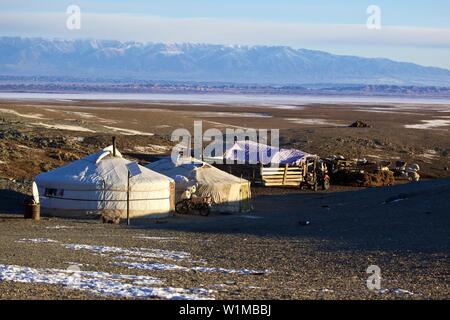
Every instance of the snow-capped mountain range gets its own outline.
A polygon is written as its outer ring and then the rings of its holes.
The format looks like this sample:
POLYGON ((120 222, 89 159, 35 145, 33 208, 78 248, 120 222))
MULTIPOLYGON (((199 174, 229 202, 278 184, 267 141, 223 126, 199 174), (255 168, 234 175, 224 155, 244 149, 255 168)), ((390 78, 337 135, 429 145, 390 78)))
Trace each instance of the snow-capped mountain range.
POLYGON ((398 62, 380 58, 375 59, 352 56, 333 55, 325 52, 277 46, 233 46, 202 44, 171 44, 128 42, 101 40, 67 40, 32 38, 0 37, 0 76, 53 76, 104 79, 155 80, 269 84, 373 84, 450 86, 450 70, 433 67, 426 67, 411 63, 398 62))

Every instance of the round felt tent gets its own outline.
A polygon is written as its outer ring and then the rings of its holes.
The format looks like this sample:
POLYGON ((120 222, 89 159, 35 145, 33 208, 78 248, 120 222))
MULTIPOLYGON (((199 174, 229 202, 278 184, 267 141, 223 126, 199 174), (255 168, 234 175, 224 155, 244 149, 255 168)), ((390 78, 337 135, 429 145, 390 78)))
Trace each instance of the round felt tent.
POLYGON ((98 215, 105 215, 127 217, 127 195, 129 195, 130 217, 160 217, 168 214, 173 207, 174 195, 174 183, 172 179, 139 165, 141 174, 131 177, 128 183, 128 166, 132 162, 123 158, 119 151, 115 151, 115 156, 111 145, 97 153, 48 172, 39 174, 35 179, 43 214, 70 216, 77 216, 89 214, 98 215))
POLYGON ((204 196, 211 196, 213 204, 212 211, 219 212, 227 212, 229 213, 251 211, 251 206, 250 201, 251 195, 250 182, 227 173, 214 167, 209 164, 193 158, 180 158, 174 163, 170 157, 148 164, 148 168, 172 178, 175 180, 176 188, 176 199, 178 200, 180 196, 189 186, 196 185, 197 189, 196 195, 201 197, 204 196))

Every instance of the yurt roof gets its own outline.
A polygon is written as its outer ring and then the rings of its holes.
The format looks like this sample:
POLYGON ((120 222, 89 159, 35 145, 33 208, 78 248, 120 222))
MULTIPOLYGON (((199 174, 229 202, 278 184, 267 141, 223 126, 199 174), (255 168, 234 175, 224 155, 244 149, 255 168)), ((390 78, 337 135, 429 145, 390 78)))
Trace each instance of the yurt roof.
POLYGON ((163 174, 175 179, 178 176, 183 176, 191 180, 195 180, 200 183, 205 184, 218 184, 222 185, 227 184, 237 184, 247 182, 245 179, 242 179, 223 171, 207 163, 194 158, 180 158, 174 163, 170 157, 167 157, 146 166, 147 168, 163 174))
MULTIPOLYGON (((131 161, 124 159, 118 150, 115 157, 113 155, 113 147, 111 146, 96 153, 53 170, 38 175, 34 178, 38 185, 44 185, 48 188, 66 189, 75 190, 95 190, 104 189, 121 191, 127 188, 128 171, 127 166, 131 161)), ((139 166, 143 173, 130 179, 130 189, 136 191, 148 191, 161 189, 162 185, 167 186, 167 181, 171 179, 161 174, 144 167, 139 166)))

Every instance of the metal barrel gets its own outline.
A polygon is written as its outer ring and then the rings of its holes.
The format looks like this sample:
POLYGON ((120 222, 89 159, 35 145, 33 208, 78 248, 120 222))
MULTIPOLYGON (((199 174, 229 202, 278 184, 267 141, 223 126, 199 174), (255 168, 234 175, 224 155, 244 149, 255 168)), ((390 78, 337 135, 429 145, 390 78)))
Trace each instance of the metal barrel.
POLYGON ((25 209, 24 218, 27 219, 33 219, 31 220, 39 221, 40 219, 40 205, 33 202, 29 202, 31 203, 25 203, 25 209))

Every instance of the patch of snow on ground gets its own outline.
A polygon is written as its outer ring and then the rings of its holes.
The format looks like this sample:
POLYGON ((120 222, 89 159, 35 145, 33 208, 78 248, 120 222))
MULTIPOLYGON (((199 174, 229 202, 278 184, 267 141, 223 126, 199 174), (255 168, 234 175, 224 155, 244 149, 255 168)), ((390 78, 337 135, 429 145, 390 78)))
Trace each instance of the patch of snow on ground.
POLYGON ((190 269, 197 272, 203 272, 207 273, 211 272, 216 273, 235 274, 242 275, 262 275, 267 274, 272 272, 269 270, 255 270, 243 268, 239 269, 229 269, 217 267, 194 267, 190 269))
POLYGON ((342 124, 340 124, 330 121, 326 119, 310 119, 292 118, 288 118, 284 120, 286 120, 293 123, 307 125, 312 125, 331 126, 342 126, 342 124))
POLYGON ((54 226, 47 226, 46 229, 72 229, 75 227, 71 226, 58 225, 54 226))
POLYGON ((103 126, 104 128, 120 133, 124 135, 138 135, 153 136, 154 134, 155 133, 151 133, 134 130, 121 128, 107 126, 103 126))
POLYGON ((46 128, 51 129, 55 129, 71 131, 88 132, 92 133, 96 132, 92 130, 84 127, 72 125, 54 124, 48 124, 40 122, 38 123, 32 123, 32 125, 46 128))
POLYGON ((17 241, 19 243, 58 243, 58 241, 46 238, 38 238, 28 239, 24 238, 17 241))
POLYGON ((413 295, 416 295, 412 292, 407 290, 396 288, 398 289, 394 289, 393 292, 396 294, 413 295))
POLYGON ((438 128, 449 126, 450 126, 450 120, 439 119, 437 120, 421 120, 422 124, 406 125, 403 127, 410 129, 415 129, 424 130, 438 128))
POLYGON ((140 298, 182 299, 187 300, 195 300, 212 299, 211 295, 213 291, 200 288, 189 289, 165 287, 149 287, 156 285, 160 286, 163 282, 156 278, 147 276, 127 275, 112 274, 99 272, 79 271, 72 271, 60 269, 40 269, 34 268, 0 264, 0 281, 8 281, 24 283, 36 283, 58 285, 66 287, 70 289, 84 291, 99 295, 140 298))
POLYGON ((422 113, 412 112, 408 112, 403 110, 399 110, 387 108, 370 108, 366 109, 359 109, 353 110, 358 112, 377 113, 395 114, 412 115, 423 115, 422 113))
POLYGON ((114 265, 128 267, 126 268, 133 269, 137 269, 153 271, 189 271, 189 268, 177 265, 171 264, 154 263, 148 264, 136 262, 130 262, 123 261, 119 262, 115 262, 114 265))
POLYGON ((179 239, 176 237, 165 237, 147 236, 136 236, 132 238, 138 239, 147 240, 166 241, 171 241, 179 239))
POLYGON ((18 144, 17 147, 20 148, 28 150, 29 150, 33 149, 29 147, 24 145, 18 144))
POLYGON ((370 154, 365 157, 371 158, 380 159, 381 159, 381 156, 377 155, 372 155, 370 154))
POLYGON ((69 262, 65 262, 70 266, 76 266, 80 267, 85 266, 89 266, 88 264, 78 263, 80 262, 67 261, 69 262))
POLYGON ((203 122, 208 122, 208 123, 222 127, 229 128, 242 129, 246 130, 248 129, 241 126, 239 126, 228 124, 223 123, 219 122, 206 120, 206 121, 203 122))
POLYGON ((304 110, 304 108, 303 106, 287 105, 279 105, 275 106, 269 106, 269 108, 283 110, 304 110))
POLYGON ((431 160, 435 160, 439 155, 437 154, 439 153, 434 150, 426 150, 421 156, 426 159, 431 160))
POLYGON ((103 254, 112 253, 144 258, 153 258, 173 260, 182 260, 187 259, 191 256, 189 253, 178 251, 172 251, 159 249, 137 248, 131 248, 129 249, 117 247, 103 246, 88 245, 74 244, 64 244, 62 245, 68 249, 75 250, 84 250, 89 251, 95 253, 103 254))
POLYGON ((399 295, 411 295, 409 296, 417 295, 421 295, 410 291, 398 288, 394 289, 391 289, 384 288, 374 291, 379 294, 386 294, 391 292, 392 293, 399 295))
POLYGON ((22 114, 14 110, 0 108, 0 113, 6 113, 10 114, 24 118, 35 119, 45 119, 42 114, 22 114))
POLYGON ((325 288, 320 290, 322 291, 320 292, 327 293, 334 293, 334 290, 329 289, 325 288))
POLYGON ((246 112, 242 113, 236 112, 202 112, 195 115, 198 116, 207 118, 222 117, 226 117, 235 118, 233 117, 242 118, 273 118, 270 115, 262 113, 250 113, 246 112))
POLYGON ((114 264, 119 266, 123 266, 132 269, 137 269, 155 271, 185 271, 187 272, 192 271, 204 273, 222 273, 227 274, 250 275, 260 275, 267 274, 271 272, 270 270, 253 270, 244 268, 240 269, 229 269, 217 267, 205 267, 201 266, 193 267, 185 267, 177 265, 170 264, 150 263, 150 264, 134 262, 120 261, 122 262, 115 262, 114 264))
POLYGON ((173 148, 170 146, 169 146, 150 145, 146 146, 135 146, 133 150, 142 153, 158 153, 156 154, 165 153, 173 148))

